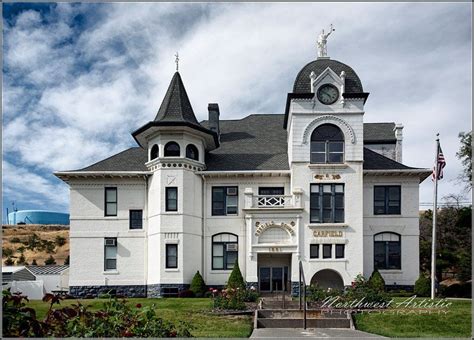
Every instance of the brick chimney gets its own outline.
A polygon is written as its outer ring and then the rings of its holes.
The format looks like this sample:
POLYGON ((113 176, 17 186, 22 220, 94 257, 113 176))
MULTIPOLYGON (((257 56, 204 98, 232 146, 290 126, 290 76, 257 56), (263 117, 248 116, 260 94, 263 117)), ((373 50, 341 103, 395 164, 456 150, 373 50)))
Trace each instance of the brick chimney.
POLYGON ((219 122, 220 112, 219 107, 217 103, 209 103, 208 106, 208 114, 209 130, 217 132, 217 133, 220 139, 220 131, 219 122))
POLYGON ((402 149, 403 131, 404 126, 401 124, 396 124, 393 131, 395 132, 396 141, 395 152, 395 160, 400 163, 402 163, 402 149))

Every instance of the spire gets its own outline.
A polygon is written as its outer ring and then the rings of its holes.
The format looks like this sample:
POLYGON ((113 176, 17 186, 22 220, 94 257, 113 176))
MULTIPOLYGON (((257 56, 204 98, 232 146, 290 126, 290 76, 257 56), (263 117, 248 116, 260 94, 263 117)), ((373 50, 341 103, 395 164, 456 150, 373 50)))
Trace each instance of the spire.
POLYGON ((175 72, 158 112, 154 121, 159 122, 188 122, 196 125, 200 125, 197 120, 194 113, 179 72, 175 72))

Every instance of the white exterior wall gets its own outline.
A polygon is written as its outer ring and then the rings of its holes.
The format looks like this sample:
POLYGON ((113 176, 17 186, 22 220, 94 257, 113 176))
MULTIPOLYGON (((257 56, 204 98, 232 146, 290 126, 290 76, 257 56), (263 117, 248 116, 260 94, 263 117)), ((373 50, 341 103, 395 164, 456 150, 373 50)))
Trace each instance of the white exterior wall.
POLYGON ((129 209, 142 209, 146 217, 146 185, 144 179, 76 179, 70 181, 70 286, 103 285, 143 285, 146 281, 145 255, 144 250, 146 246, 145 232, 146 228, 146 219, 144 221, 142 230, 129 230, 129 209), (117 271, 104 271, 104 241, 105 237, 117 237, 118 241, 117 258, 117 271), (104 217, 104 202, 105 198, 104 187, 117 187, 118 207, 117 216, 109 217, 104 217))
POLYGON ((413 285, 418 278, 419 274, 419 213, 418 209, 419 195, 419 178, 382 176, 367 176, 364 176, 364 252, 365 256, 364 265, 364 275, 367 277, 371 275, 374 267, 373 247, 374 243, 374 234, 382 232, 394 232, 401 235, 401 270, 379 270, 383 277, 387 285, 413 285), (374 215, 373 210, 373 199, 374 195, 373 190, 374 185, 401 185, 401 215, 374 215))
POLYGON ((36 276, 36 280, 39 280, 43 282, 43 286, 46 293, 50 293, 55 290, 67 290, 69 287, 68 283, 69 269, 67 269, 62 272, 63 273, 51 275, 34 275, 36 276))

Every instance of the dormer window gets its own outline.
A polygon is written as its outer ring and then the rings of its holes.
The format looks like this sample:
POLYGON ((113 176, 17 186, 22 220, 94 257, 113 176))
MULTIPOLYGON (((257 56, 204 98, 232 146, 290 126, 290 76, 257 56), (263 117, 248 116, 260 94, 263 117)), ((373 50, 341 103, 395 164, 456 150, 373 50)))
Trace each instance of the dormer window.
POLYGON ((325 164, 328 163, 343 163, 344 159, 344 136, 341 130, 337 126, 330 124, 323 124, 314 130, 311 136, 311 153, 310 162, 318 164, 321 163, 325 164))
POLYGON ((164 152, 164 156, 167 157, 179 157, 180 155, 180 145, 175 142, 169 142, 165 145, 164 152))
POLYGON ((150 160, 152 160, 158 158, 159 154, 159 148, 157 144, 154 144, 151 149, 150 156, 150 160))
POLYGON ((198 161, 199 159, 199 154, 198 150, 196 146, 192 144, 188 144, 186 148, 186 158, 192 159, 198 161))

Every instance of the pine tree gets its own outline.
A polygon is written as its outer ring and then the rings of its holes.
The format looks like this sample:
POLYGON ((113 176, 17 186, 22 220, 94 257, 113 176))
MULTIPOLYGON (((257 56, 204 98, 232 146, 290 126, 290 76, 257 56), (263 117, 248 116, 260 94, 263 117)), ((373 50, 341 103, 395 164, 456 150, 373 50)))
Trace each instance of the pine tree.
POLYGON ((201 274, 197 271, 193 278, 192 283, 191 281, 190 289, 194 294, 197 297, 203 297, 206 291, 206 285, 203 278, 201 274))
POLYGON ((368 281, 369 285, 374 289, 380 292, 383 292, 385 289, 385 282, 383 278, 377 269, 375 269, 372 273, 368 281))
POLYGON ((237 288, 246 289, 246 284, 241 273, 238 263, 237 259, 234 265, 234 267, 229 277, 227 284, 227 288, 232 288, 236 289, 237 288))

